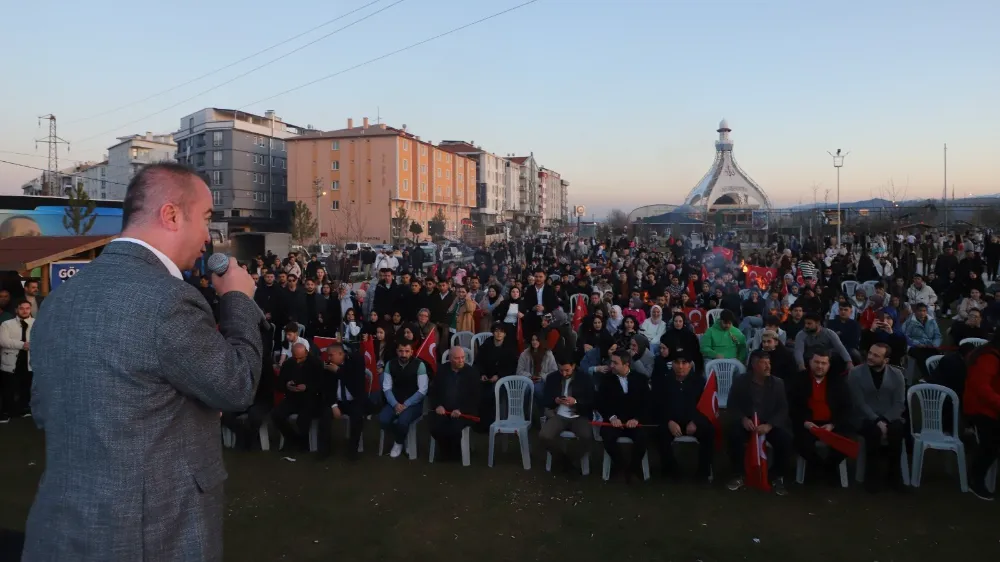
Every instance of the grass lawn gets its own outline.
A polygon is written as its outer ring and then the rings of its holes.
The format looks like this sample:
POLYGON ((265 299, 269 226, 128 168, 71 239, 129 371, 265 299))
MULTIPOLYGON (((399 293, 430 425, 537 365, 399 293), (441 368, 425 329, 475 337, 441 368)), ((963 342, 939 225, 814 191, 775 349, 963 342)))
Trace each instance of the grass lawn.
MULTIPOLYGON (((688 483, 672 484, 656 478, 658 461, 653 454, 653 480, 642 485, 600 481, 600 455, 592 455, 592 475, 574 482, 545 473, 541 449, 533 444, 532 470, 523 471, 515 445, 499 455, 495 469, 486 467, 486 440, 474 434, 473 467, 426 462, 427 440, 422 434, 419 460, 374 458, 379 432, 371 422, 366 429, 365 452, 357 463, 346 463, 336 448, 332 459, 321 463, 300 454, 297 463, 286 462, 278 452, 226 452, 227 481, 226 559, 236 561, 331 561, 342 555, 358 561, 590 560, 604 562, 627 560, 658 561, 858 561, 991 560, 1000 556, 1000 505, 959 493, 957 477, 948 476, 940 459, 931 452, 921 488, 903 496, 890 492, 868 495, 853 483, 849 490, 833 489, 818 480, 801 487, 789 482, 790 495, 782 498, 752 490, 730 492, 723 487, 729 464, 720 454, 716 462, 717 483, 709 490, 688 483)), ((16 419, 0 429, 3 456, 0 460, 0 527, 22 529, 44 463, 42 436, 28 420, 16 419)), ((683 462, 693 462, 693 447, 678 451, 683 462)))

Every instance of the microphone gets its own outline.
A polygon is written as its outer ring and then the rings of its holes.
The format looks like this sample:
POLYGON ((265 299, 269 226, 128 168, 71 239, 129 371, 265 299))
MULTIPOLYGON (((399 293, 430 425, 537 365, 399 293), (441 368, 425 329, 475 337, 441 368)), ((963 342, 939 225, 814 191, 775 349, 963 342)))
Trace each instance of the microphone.
MULTIPOLYGON (((208 270, 221 277, 228 271, 229 263, 229 256, 223 253, 212 253, 206 261, 206 266, 208 270)), ((266 332, 270 332, 273 328, 272 324, 267 321, 265 314, 258 306, 260 313, 260 328, 266 332)))

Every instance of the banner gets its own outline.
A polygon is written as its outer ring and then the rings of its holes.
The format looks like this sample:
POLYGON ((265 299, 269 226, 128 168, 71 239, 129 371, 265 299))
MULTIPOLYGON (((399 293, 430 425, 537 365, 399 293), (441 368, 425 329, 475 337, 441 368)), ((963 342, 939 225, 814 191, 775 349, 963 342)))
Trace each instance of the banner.
POLYGON ((50 264, 50 291, 55 289, 59 286, 73 277, 80 271, 85 264, 89 263, 90 260, 80 260, 76 261, 66 261, 54 262, 50 264))
POLYGON ((714 246, 712 250, 714 254, 722 256, 726 261, 732 261, 734 253, 732 249, 730 249, 720 246, 714 246))
POLYGON ((695 333, 699 335, 704 334, 708 328, 707 314, 704 309, 696 308, 685 308, 681 310, 694 329, 695 333))
POLYGON ((766 211, 754 210, 756 211, 752 211, 752 228, 755 230, 767 230, 769 222, 768 221, 768 212, 766 211))
POLYGON ((777 269, 760 266, 748 266, 746 274, 746 288, 756 288, 767 289, 770 285, 777 275, 777 269))

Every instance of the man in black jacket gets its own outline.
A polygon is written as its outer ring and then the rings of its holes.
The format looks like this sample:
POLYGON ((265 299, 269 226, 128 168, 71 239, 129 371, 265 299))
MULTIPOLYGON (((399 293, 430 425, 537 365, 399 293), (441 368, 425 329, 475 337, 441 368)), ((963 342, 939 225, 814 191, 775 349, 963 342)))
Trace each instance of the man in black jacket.
POLYGON ((502 377, 516 374, 518 358, 516 343, 506 339, 506 332, 501 322, 493 323, 492 329, 493 337, 489 338, 481 344, 475 354, 475 365, 479 372, 481 384, 480 423, 477 430, 486 430, 495 418, 495 396, 494 385, 502 377))
POLYGON ((770 358, 766 351, 756 350, 750 356, 751 373, 734 378, 726 406, 738 415, 735 422, 728 428, 727 438, 731 463, 738 468, 739 475, 732 479, 727 486, 731 491, 740 490, 745 484, 744 463, 744 449, 751 433, 763 435, 772 448, 772 453, 768 455, 768 469, 772 487, 777 495, 787 495, 783 477, 786 470, 787 460, 792 448, 791 422, 789 416, 785 386, 781 379, 771 376, 770 358))
POLYGON ((324 459, 331 454, 331 428, 333 419, 340 420, 346 417, 349 421, 350 433, 347 444, 346 455, 349 460, 356 460, 362 435, 366 401, 366 378, 363 359, 359 354, 347 354, 340 343, 333 343, 325 349, 327 356, 321 383, 321 405, 318 416, 317 454, 320 459, 324 459))
POLYGON ((391 316, 396 307, 397 289, 398 285, 395 283, 392 269, 388 268, 382 268, 379 272, 380 282, 376 285, 372 298, 374 298, 373 309, 378 313, 380 320, 387 322, 391 320, 391 316))
POLYGON ((285 399, 272 411, 272 418, 276 426, 288 444, 298 444, 301 450, 308 451, 308 436, 312 420, 316 418, 318 414, 323 367, 320 358, 309 353, 304 344, 295 342, 292 346, 292 358, 283 362, 280 373, 281 388, 285 393, 285 399), (296 425, 297 431, 292 426, 288 419, 292 415, 297 415, 296 425))
POLYGON ((672 446, 675 439, 683 436, 697 438, 699 448, 696 477, 699 482, 709 483, 715 438, 715 429, 711 422, 697 410, 706 382, 704 377, 693 370, 693 357, 690 351, 679 347, 672 358, 672 369, 667 369, 667 357, 657 357, 651 379, 652 423, 658 425, 657 438, 661 456, 663 475, 673 478, 679 477, 678 469, 672 446))
POLYGON ((523 330, 525 340, 529 341, 530 337, 540 330, 542 317, 554 311, 558 304, 555 292, 551 285, 546 284, 546 273, 540 268, 534 270, 533 275, 534 284, 525 288, 522 292, 522 298, 524 306, 523 330))
POLYGON ((578 473, 576 465, 591 448, 593 440, 593 433, 590 423, 593 411, 595 394, 593 381, 589 374, 576 368, 576 363, 571 354, 567 353, 560 360, 559 371, 547 375, 544 383, 542 405, 545 411, 546 420, 539 433, 539 438, 544 448, 553 456, 568 475, 574 476, 578 473), (565 431, 571 432, 577 437, 564 445, 561 435, 565 431))
POLYGON ((462 347, 457 346, 450 349, 449 362, 441 366, 435 376, 428 395, 429 405, 436 415, 430 418, 430 434, 436 441, 442 459, 450 460, 461 456, 460 443, 462 431, 473 422, 462 415, 477 417, 480 399, 480 383, 477 369, 465 362, 465 353, 462 347))
POLYGON ((828 351, 822 350, 813 354, 807 369, 786 380, 788 391, 789 414, 792 424, 794 447, 799 456, 805 459, 810 467, 819 467, 829 478, 832 485, 840 485, 838 465, 844 460, 844 454, 830 448, 824 461, 816 449, 817 438, 810 430, 814 425, 846 437, 854 433, 849 426, 852 404, 845 376, 830 373, 830 356, 828 351))
POLYGON ((279 292, 281 296, 282 309, 285 313, 285 322, 296 322, 305 326, 308 321, 308 316, 305 292, 298 283, 298 278, 290 273, 287 277, 287 284, 285 288, 279 292))
POLYGON ((597 408, 603 419, 611 426, 602 426, 600 432, 604 447, 612 462, 612 472, 620 474, 624 472, 628 481, 636 474, 642 477, 641 462, 646 453, 647 441, 644 429, 639 426, 649 413, 650 395, 648 380, 645 376, 630 371, 631 359, 628 350, 619 350, 611 356, 611 372, 605 375, 601 383, 597 399, 597 408), (620 446, 617 441, 621 436, 633 440, 631 461, 626 467, 620 446))

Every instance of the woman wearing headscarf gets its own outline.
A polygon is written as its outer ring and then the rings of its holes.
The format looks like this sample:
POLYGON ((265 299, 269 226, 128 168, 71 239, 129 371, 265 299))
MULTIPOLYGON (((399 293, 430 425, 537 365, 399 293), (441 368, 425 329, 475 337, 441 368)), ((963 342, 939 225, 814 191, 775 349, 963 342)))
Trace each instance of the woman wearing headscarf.
POLYGON ((478 304, 480 308, 484 313, 481 319, 478 332, 491 332, 491 327, 495 320, 493 315, 496 308, 502 305, 505 300, 501 293, 500 288, 495 285, 490 285, 485 294, 478 304))
POLYGON ((502 323, 507 336, 512 342, 516 341, 518 321, 524 316, 523 303, 521 297, 520 290, 516 286, 510 288, 507 299, 499 305, 494 307, 492 314, 494 321, 502 323))
POLYGON ((609 311, 609 315, 605 324, 605 329, 609 334, 613 335, 617 334, 622 324, 623 319, 623 315, 621 307, 617 305, 612 305, 609 311))
POLYGON ((673 315, 669 326, 659 340, 661 346, 667 347, 668 351, 665 356, 667 361, 671 361, 671 357, 676 356, 678 349, 684 349, 689 356, 694 357, 695 364, 698 371, 703 373, 704 360, 702 356, 698 339, 693 330, 687 323, 686 317, 681 312, 673 315))
POLYGON ((657 305, 653 305, 650 310, 650 317, 640 324, 639 332, 647 338, 649 342, 658 342, 667 328, 666 324, 663 320, 662 315, 662 309, 657 305))

